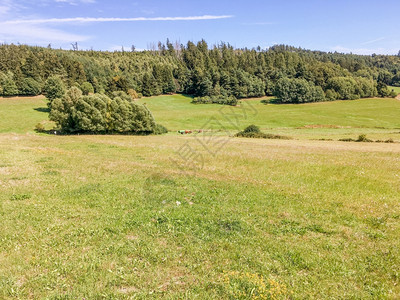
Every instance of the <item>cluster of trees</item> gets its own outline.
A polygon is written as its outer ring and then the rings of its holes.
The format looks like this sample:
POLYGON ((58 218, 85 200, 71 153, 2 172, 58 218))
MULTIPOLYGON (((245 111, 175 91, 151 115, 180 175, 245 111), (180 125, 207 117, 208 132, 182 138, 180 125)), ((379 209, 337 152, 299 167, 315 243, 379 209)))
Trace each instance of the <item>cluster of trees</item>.
POLYGON ((167 40, 166 44, 158 43, 158 49, 140 52, 130 51, 103 52, 99 51, 69 51, 19 45, 0 45, 0 95, 36 95, 43 92, 49 94, 47 81, 55 77, 60 78, 66 88, 78 87, 85 96, 94 93, 112 96, 114 92, 121 91, 136 97, 173 93, 178 92, 211 99, 232 97, 239 98, 275 95, 281 102, 304 102, 379 96, 385 97, 391 95, 387 85, 400 86, 400 57, 379 55, 365 56, 314 51, 282 45, 274 46, 268 49, 236 49, 228 44, 222 43, 211 47, 203 40, 197 43, 189 42, 185 45, 172 44, 167 40))
POLYGON ((236 97, 232 96, 224 96, 220 95, 220 96, 211 96, 197 97, 193 98, 192 103, 199 104, 218 104, 227 105, 236 106, 238 101, 236 97))
POLYGON ((278 81, 275 87, 275 94, 281 103, 297 103, 314 102, 325 101, 325 95, 323 89, 319 86, 315 86, 314 83, 306 81, 305 79, 297 79, 299 78, 290 79, 285 77, 278 80, 278 81))
POLYGON ((72 87, 61 96, 53 99, 49 98, 50 114, 50 120, 55 121, 62 131, 68 133, 117 133, 121 134, 128 133, 138 134, 165 133, 165 128, 156 124, 153 117, 150 112, 145 106, 139 105, 133 102, 131 97, 123 92, 114 92, 111 98, 104 94, 83 95, 82 91, 76 87, 72 87))

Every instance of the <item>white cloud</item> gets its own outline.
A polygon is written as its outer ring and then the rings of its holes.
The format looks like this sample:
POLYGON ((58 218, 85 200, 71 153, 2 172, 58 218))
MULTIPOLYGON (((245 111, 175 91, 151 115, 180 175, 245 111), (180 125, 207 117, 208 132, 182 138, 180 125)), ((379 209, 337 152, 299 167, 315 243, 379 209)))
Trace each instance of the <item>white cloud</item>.
POLYGON ((234 16, 228 15, 222 15, 218 16, 212 15, 204 15, 202 16, 173 17, 147 17, 125 18, 100 18, 86 17, 64 18, 58 18, 36 19, 23 19, 0 22, 0 25, 5 24, 13 25, 16 24, 46 24, 69 23, 83 23, 106 22, 126 22, 149 21, 190 21, 211 20, 231 18, 234 16))
MULTIPOLYGON (((63 44, 68 44, 72 42, 81 42, 89 40, 91 37, 80 34, 68 32, 68 28, 54 28, 58 25, 78 25, 91 23, 110 22, 127 22, 150 21, 195 21, 221 19, 233 17, 231 16, 215 16, 211 15, 180 17, 156 17, 148 18, 144 17, 130 18, 93 18, 85 17, 63 18, 42 18, 30 17, 27 13, 30 8, 23 5, 28 2, 24 0, 0 0, 0 41, 3 43, 23 43, 41 45, 47 45, 48 43, 63 44)), ((72 5, 96 3, 96 0, 37 0, 37 4, 47 6, 55 3, 72 5)))
POLYGON ((385 40, 387 38, 383 37, 381 37, 379 38, 365 42, 360 45, 366 45, 375 43, 379 41, 385 40))
POLYGON ((40 44, 46 44, 56 42, 68 43, 77 41, 80 42, 88 39, 89 37, 77 34, 74 34, 51 28, 50 27, 37 24, 10 24, 4 20, 16 19, 20 19, 20 13, 26 10, 21 1, 5 0, 0 0, 0 41, 8 43, 27 43, 39 45, 40 44))
POLYGON ((0 38, 7 42, 14 42, 29 43, 38 44, 56 42, 79 42, 87 40, 89 37, 86 36, 68 33, 63 31, 45 27, 35 25, 19 24, 0 24, 0 38))
POLYGON ((331 50, 334 51, 342 53, 350 53, 362 55, 380 54, 393 55, 397 53, 399 49, 387 49, 382 47, 378 48, 349 48, 338 45, 339 46, 332 47, 331 50))
POLYGON ((0 16, 3 15, 7 14, 10 10, 10 6, 4 5, 0 5, 0 16))
POLYGON ((13 12, 14 12, 20 9, 20 5, 15 3, 14 1, 8 0, 0 0, 0 15, 1 19, 3 19, 13 12))
POLYGON ((60 3, 66 3, 72 5, 78 5, 79 3, 88 4, 92 4, 97 2, 94 0, 54 0, 55 2, 60 3))

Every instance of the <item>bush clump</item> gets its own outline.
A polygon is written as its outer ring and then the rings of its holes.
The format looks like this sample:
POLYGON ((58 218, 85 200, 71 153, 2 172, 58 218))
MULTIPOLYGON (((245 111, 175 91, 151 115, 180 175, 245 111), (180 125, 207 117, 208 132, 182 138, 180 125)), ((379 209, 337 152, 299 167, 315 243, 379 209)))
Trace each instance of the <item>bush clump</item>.
POLYGON ((35 96, 41 94, 42 90, 41 84, 32 78, 25 78, 22 82, 19 93, 20 95, 35 96))
POLYGON ((394 143, 394 140, 390 138, 391 139, 385 140, 377 140, 375 141, 368 138, 367 138, 365 134, 361 134, 357 139, 347 138, 339 139, 339 141, 350 142, 367 142, 372 143, 370 142, 383 143, 394 143))
POLYGON ((54 121, 64 133, 105 133, 136 134, 151 134, 156 132, 161 133, 166 131, 159 126, 157 126, 151 113, 145 106, 134 103, 129 95, 119 91, 112 94, 112 98, 102 94, 83 95, 81 90, 76 87, 71 87, 62 98, 57 98, 52 101, 50 116, 50 120, 54 121))
POLYGON ((306 81, 305 79, 300 79, 282 78, 277 82, 274 93, 280 103, 297 103, 316 102, 325 101, 325 95, 323 89, 319 86, 315 86, 314 83, 306 81))
POLYGON ((197 104, 216 104, 227 105, 236 106, 238 101, 236 97, 232 96, 225 96, 219 95, 221 96, 213 96, 195 97, 192 101, 192 103, 197 104))
POLYGON ((40 122, 36 124, 35 127, 35 131, 39 133, 45 132, 46 130, 45 131, 45 126, 41 123, 40 122))
POLYGON ((255 125, 250 125, 247 127, 242 131, 239 132, 234 136, 239 137, 254 138, 273 139, 290 139, 289 137, 278 135, 272 134, 268 134, 261 132, 259 127, 255 125))
POLYGON ((356 141, 357 142, 373 142, 373 140, 367 138, 365 134, 361 134, 356 141))
POLYGON ((94 92, 94 88, 90 82, 85 82, 80 86, 81 92, 82 90, 83 95, 87 95, 95 93, 94 92))
POLYGON ((50 76, 46 81, 43 88, 43 91, 49 101, 48 103, 48 107, 51 108, 52 103, 55 99, 63 97, 65 93, 66 89, 65 90, 65 85, 62 80, 59 76, 50 76))
POLYGON ((168 133, 168 129, 164 126, 160 124, 156 124, 154 130, 154 132, 153 133, 157 135, 159 135, 163 134, 168 133))
POLYGON ((381 143, 394 143, 394 140, 391 138, 390 138, 386 140, 377 140, 374 142, 381 143))

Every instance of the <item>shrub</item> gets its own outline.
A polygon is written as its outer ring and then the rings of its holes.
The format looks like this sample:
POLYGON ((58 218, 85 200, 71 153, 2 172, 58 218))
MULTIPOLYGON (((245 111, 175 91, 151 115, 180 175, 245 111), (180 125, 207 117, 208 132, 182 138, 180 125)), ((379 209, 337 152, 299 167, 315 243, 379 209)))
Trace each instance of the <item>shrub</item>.
POLYGON ((350 142, 375 142, 372 140, 367 138, 365 134, 361 134, 357 139, 347 138, 339 139, 339 141, 350 142))
POLYGON ((112 99, 105 95, 100 94, 86 95, 82 95, 81 91, 73 86, 62 98, 58 98, 53 101, 50 113, 50 120, 55 121, 62 131, 70 133, 78 132, 89 133, 124 133, 147 134, 154 133, 156 125, 150 111, 144 106, 134 103, 128 95, 122 92, 115 92, 112 99))
POLYGON ((94 93, 94 89, 91 83, 89 82, 84 82, 80 87, 80 88, 82 91, 83 95, 88 95, 94 93))
POLYGON ((250 125, 243 130, 244 131, 239 132, 234 136, 238 137, 255 138, 272 139, 291 139, 288 137, 279 135, 269 134, 264 133, 260 131, 259 127, 255 125, 250 125))
POLYGON ((243 133, 258 133, 260 132, 260 128, 257 126, 253 124, 251 125, 250 125, 243 130, 243 133))
POLYGON ((163 134, 168 133, 168 129, 164 126, 160 124, 156 124, 153 132, 154 134, 159 135, 163 134))
POLYGON ((63 97, 64 94, 66 90, 65 91, 65 86, 63 82, 60 77, 56 76, 52 76, 47 79, 44 86, 43 91, 45 93, 46 97, 49 101, 48 105, 51 109, 51 105, 54 99, 63 97))
POLYGON ((13 79, 7 79, 2 85, 2 92, 4 96, 14 96, 19 94, 19 93, 18 89, 13 79))
POLYGON ((280 78, 276 85, 274 93, 278 100, 278 102, 285 103, 297 103, 316 102, 325 101, 325 94, 320 86, 315 86, 314 83, 306 81, 305 79, 300 79, 280 78))
POLYGON ((45 128, 43 124, 41 123, 37 123, 35 126, 35 131, 40 133, 41 132, 45 132, 45 128))
POLYGON ((139 97, 138 93, 134 90, 133 89, 129 89, 127 93, 128 93, 128 94, 132 99, 133 100, 138 99, 139 97))
POLYGON ((397 95, 394 91, 390 91, 386 85, 387 84, 381 83, 383 82, 378 82, 377 88, 378 96, 383 97, 391 97, 393 98, 397 96, 397 95))
POLYGON ((356 93, 356 89, 357 83, 354 78, 348 77, 333 77, 327 81, 327 87, 337 93, 337 99, 345 100, 349 100, 353 98, 356 93))
POLYGON ((20 89, 20 94, 23 95, 32 96, 36 96, 40 94, 41 92, 41 84, 32 78, 25 78, 22 83, 20 89))
POLYGON ((236 137, 240 137, 253 138, 267 138, 267 135, 265 133, 259 132, 251 132, 247 133, 243 132, 240 132, 236 134, 236 137))
POLYGON ((227 105, 236 106, 238 101, 237 100, 234 96, 225 96, 219 95, 221 96, 213 96, 195 97, 192 101, 192 103, 199 104, 216 104, 227 105))
POLYGON ((355 140, 351 138, 341 138, 343 139, 339 139, 339 141, 348 142, 354 142, 355 140))
POLYGON ((389 97, 393 98, 397 97, 397 93, 393 90, 389 93, 389 97))
POLYGON ((373 141, 367 138, 365 134, 361 134, 356 141, 357 142, 373 142, 373 141))
POLYGON ((394 140, 391 138, 387 139, 389 140, 377 140, 374 142, 381 143, 394 143, 394 140))
POLYGON ((13 96, 18 95, 19 92, 15 82, 14 80, 14 76, 12 72, 2 73, 0 71, 0 89, 1 95, 6 96, 13 96))
POLYGON ((338 93, 337 93, 333 90, 332 89, 328 89, 325 93, 325 96, 326 100, 331 101, 333 101, 339 99, 339 97, 338 93))

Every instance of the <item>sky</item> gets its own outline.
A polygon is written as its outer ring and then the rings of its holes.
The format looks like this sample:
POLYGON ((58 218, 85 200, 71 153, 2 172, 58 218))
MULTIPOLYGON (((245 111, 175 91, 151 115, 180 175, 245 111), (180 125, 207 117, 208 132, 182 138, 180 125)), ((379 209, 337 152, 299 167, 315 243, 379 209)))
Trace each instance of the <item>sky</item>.
POLYGON ((71 43, 77 42, 79 49, 87 49, 117 51, 122 49, 129 50, 133 44, 137 50, 148 49, 152 43, 163 42, 167 39, 185 44, 188 40, 195 41, 205 39, 209 45, 227 42, 237 48, 261 46, 263 49, 276 44, 285 44, 315 50, 362 54, 397 54, 400 49, 400 37, 399 22, 400 0, 394 0, 285 0, 247 0, 243 1, 231 0, 114 0, 110 1, 96 0, 0 0, 0 43, 17 43, 44 46, 51 44, 52 48, 72 49, 71 43))

